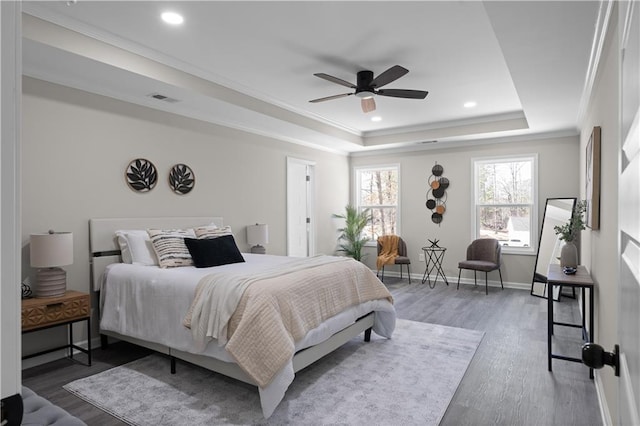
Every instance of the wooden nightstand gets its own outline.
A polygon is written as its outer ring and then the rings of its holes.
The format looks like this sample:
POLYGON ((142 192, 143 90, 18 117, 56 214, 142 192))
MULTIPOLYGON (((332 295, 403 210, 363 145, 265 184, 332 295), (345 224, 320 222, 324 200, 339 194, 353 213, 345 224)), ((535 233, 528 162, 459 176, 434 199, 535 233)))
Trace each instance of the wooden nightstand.
POLYGON ((69 357, 73 359, 73 350, 75 349, 87 354, 88 360, 87 365, 91 366, 91 322, 90 295, 86 293, 70 290, 63 296, 51 298, 34 298, 22 300, 22 334, 59 326, 66 325, 68 329, 68 341, 66 345, 61 346, 25 356, 21 359, 25 359, 62 349, 69 349, 69 357), (81 321, 87 321, 87 349, 75 345, 73 341, 73 329, 72 324, 81 321))

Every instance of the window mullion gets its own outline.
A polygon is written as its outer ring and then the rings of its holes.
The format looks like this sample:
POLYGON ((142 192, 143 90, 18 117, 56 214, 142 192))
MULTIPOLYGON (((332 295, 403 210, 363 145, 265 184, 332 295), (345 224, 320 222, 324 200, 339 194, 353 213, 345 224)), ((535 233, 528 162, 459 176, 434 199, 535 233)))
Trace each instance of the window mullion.
POLYGON ((388 165, 377 167, 356 168, 354 175, 356 180, 355 184, 356 192, 355 197, 357 210, 371 209, 372 219, 365 230, 370 239, 374 239, 385 233, 396 233, 398 228, 398 215, 399 207, 398 203, 399 181, 399 166, 391 166, 388 165), (395 200, 397 203, 389 203, 390 200, 395 200))
POLYGON ((473 184, 474 192, 473 196, 474 210, 474 238, 492 237, 498 239, 504 246, 508 246, 510 250, 515 246, 530 253, 537 241, 533 236, 533 232, 535 223, 537 199, 534 195, 536 190, 536 155, 529 155, 520 157, 505 157, 474 159, 472 163, 474 180, 473 184))

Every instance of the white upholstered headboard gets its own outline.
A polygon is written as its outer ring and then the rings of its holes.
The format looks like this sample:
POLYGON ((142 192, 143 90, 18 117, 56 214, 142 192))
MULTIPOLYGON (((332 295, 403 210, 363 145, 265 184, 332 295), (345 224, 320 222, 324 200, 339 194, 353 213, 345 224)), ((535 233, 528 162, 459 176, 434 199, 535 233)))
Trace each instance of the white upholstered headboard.
POLYGON ((219 227, 223 227, 223 217, 154 217, 152 218, 95 218, 89 220, 89 239, 92 284, 95 291, 100 290, 101 277, 107 265, 120 262, 120 249, 115 234, 117 230, 147 229, 151 228, 160 229, 181 229, 207 225, 212 223, 219 227))

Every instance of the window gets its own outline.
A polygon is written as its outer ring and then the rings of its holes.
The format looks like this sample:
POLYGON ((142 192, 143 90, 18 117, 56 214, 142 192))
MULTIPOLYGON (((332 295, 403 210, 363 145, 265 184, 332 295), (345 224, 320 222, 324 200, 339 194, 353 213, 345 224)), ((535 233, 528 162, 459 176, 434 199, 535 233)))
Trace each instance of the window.
POLYGON ((474 228, 474 238, 497 238, 503 247, 503 252, 518 253, 535 253, 535 246, 537 242, 534 224, 537 224, 536 190, 537 172, 537 158, 533 156, 474 159, 474 203, 475 207, 474 228))
POLYGON ((370 208, 371 219, 363 234, 374 242, 379 236, 391 234, 399 234, 399 165, 381 166, 363 168, 356 168, 355 172, 356 192, 355 190, 356 205, 359 211, 370 208))

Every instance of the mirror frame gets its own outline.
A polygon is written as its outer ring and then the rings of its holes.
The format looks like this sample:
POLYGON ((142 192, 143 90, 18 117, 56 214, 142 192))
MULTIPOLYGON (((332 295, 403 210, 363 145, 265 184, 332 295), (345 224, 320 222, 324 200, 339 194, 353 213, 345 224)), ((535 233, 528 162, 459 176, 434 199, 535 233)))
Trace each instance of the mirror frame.
MULTIPOLYGON (((572 200, 570 215, 571 215, 575 206, 577 201, 577 197, 554 197, 546 199, 544 212, 540 228, 537 250, 532 279, 531 289, 530 294, 537 297, 546 298, 548 289, 546 275, 537 272, 539 259, 540 259, 540 249, 542 245, 543 235, 556 235, 554 229, 549 227, 545 228, 545 221, 547 217, 547 212, 550 200, 572 200)), ((553 291, 553 299, 557 302, 560 298, 561 286, 554 286, 553 291)))

